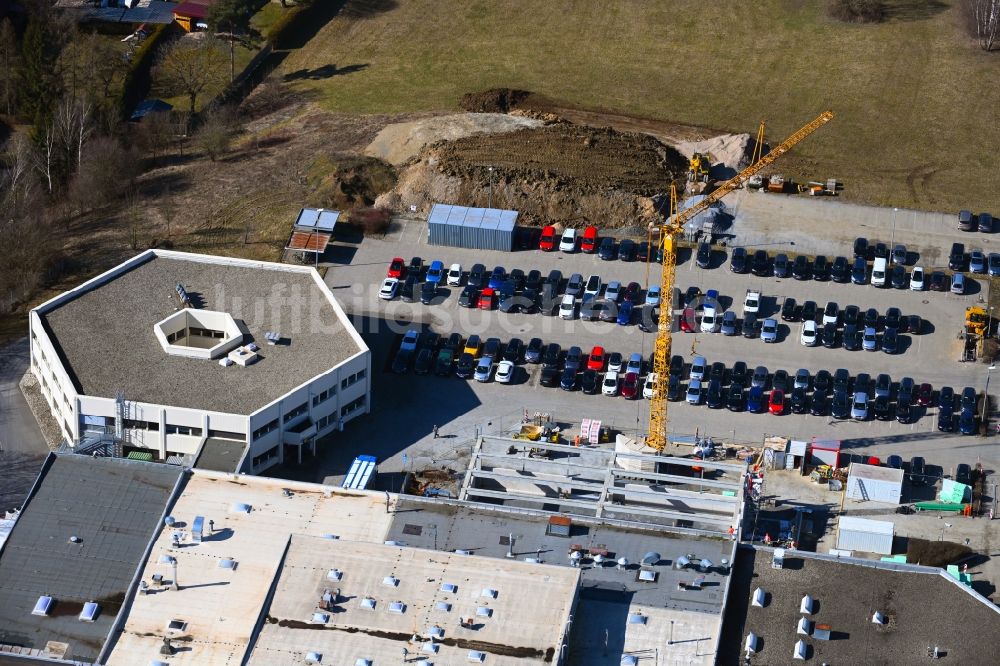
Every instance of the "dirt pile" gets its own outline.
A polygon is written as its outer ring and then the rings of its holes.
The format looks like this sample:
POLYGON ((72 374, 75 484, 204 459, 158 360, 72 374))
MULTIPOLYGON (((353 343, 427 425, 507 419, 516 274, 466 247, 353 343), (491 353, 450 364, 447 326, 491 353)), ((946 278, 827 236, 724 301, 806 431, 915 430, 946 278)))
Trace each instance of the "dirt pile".
POLYGON ((517 107, 524 100, 532 94, 528 91, 505 88, 495 88, 489 90, 464 94, 460 101, 460 107, 467 111, 481 113, 506 113, 517 107))
POLYGON ((507 115, 500 113, 463 113, 420 119, 407 122, 391 124, 382 129, 365 149, 366 155, 384 160, 396 165, 404 163, 418 155, 425 145, 445 140, 452 140, 476 134, 484 134, 510 132, 543 125, 543 121, 528 117, 507 115))
POLYGON ((505 134, 477 135, 428 145, 421 153, 419 160, 402 170, 396 190, 379 198, 377 204, 403 211, 414 205, 423 213, 435 202, 498 207, 519 210, 524 224, 598 224, 603 227, 642 226, 658 218, 651 198, 667 190, 672 179, 682 180, 687 161, 673 149, 647 135, 559 123, 505 134))

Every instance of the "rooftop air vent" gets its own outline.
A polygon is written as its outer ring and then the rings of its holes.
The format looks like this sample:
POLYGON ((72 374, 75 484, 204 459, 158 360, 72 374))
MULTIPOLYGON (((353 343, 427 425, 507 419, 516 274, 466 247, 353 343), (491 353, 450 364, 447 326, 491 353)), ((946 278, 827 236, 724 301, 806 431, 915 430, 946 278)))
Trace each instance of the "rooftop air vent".
POLYGON ((365 609, 374 610, 376 606, 376 600, 371 597, 365 597, 360 600, 360 606, 365 609))
POLYGON ((647 622, 647 617, 640 613, 630 613, 628 616, 628 624, 635 625, 645 625, 647 622))
POLYGON ((477 663, 483 663, 485 659, 486 653, 475 650, 470 650, 467 656, 467 661, 477 663))
POLYGON ((179 619, 173 619, 168 622, 167 627, 168 632, 183 632, 186 627, 186 621, 179 619))
POLYGON ((660 554, 656 552, 647 552, 643 557, 641 561, 642 565, 652 566, 658 564, 661 559, 660 554))
POLYGON ((325 624, 329 621, 330 615, 324 612, 314 612, 312 615, 311 622, 314 624, 325 624))
POLYGON ((457 593, 458 587, 452 583, 445 582, 441 584, 440 589, 441 593, 442 592, 453 594, 457 593))
POLYGON ((440 646, 432 642, 428 642, 423 644, 422 648, 421 648, 423 652, 427 652, 435 655, 438 651, 440 646))
POLYGON ((339 536, 335 534, 324 534, 321 538, 332 540, 339 540, 339 536))
POLYGON ((72 543, 77 544, 82 543, 82 539, 79 537, 75 535, 71 535, 69 538, 69 542, 72 543))
POLYGON ((448 602, 442 601, 438 601, 440 602, 436 602, 435 606, 437 610, 446 612, 450 612, 452 605, 448 602))
POLYGON ((759 647, 759 640, 756 634, 751 632, 747 635, 744 646, 747 655, 754 654, 758 651, 759 647))
POLYGON ((700 566, 703 571, 707 572, 714 567, 714 563, 710 560, 704 557, 700 562, 700 566))
POLYGON ((399 585, 399 579, 393 576, 387 576, 382 579, 382 584, 387 586, 396 587, 399 585))
POLYGON ((690 560, 686 555, 682 555, 677 557, 675 561, 675 567, 678 569, 682 569, 690 565, 690 560))
POLYGON ((230 511, 232 513, 240 513, 249 514, 252 509, 251 505, 246 503, 232 503, 230 511))
POLYGON ((444 629, 438 625, 434 625, 428 629, 427 634, 428 637, 436 639, 440 639, 444 637, 444 629))
POLYGON ((37 601, 32 611, 32 615, 39 616, 47 616, 54 602, 53 597, 45 595, 47 596, 40 596, 37 601))
POLYGON ((311 651, 306 653, 305 658, 306 665, 307 664, 313 665, 322 663, 322 653, 311 651))
POLYGON ((340 569, 335 568, 328 571, 327 578, 332 581, 339 581, 342 579, 343 573, 340 569))
POLYGON ((753 606, 763 608, 766 602, 766 592, 762 588, 758 587, 754 590, 753 595, 752 604, 753 606))
POLYGON ((99 611, 99 605, 94 602, 86 602, 83 606, 82 610, 78 617, 79 620, 85 622, 94 622, 99 611))
POLYGON ((492 609, 488 607, 482 606, 477 608, 476 613, 478 617, 490 618, 492 615, 492 609))
POLYGON ((469 550, 457 549, 454 552, 459 555, 462 555, 469 556, 473 555, 473 552, 469 550))
POLYGON ((166 527, 173 527, 175 523, 176 522, 174 517, 169 515, 164 518, 163 522, 166 527))
POLYGON ((498 595, 498 591, 494 589, 488 588, 484 588, 481 592, 481 597, 485 597, 489 598, 496 599, 498 595))
POLYGON ((237 566, 237 561, 231 558, 224 558, 220 560, 218 566, 224 569, 235 570, 237 566))
POLYGON ((657 572, 650 570, 644 570, 639 570, 638 576, 638 580, 644 582, 656 582, 657 578, 657 572))
POLYGON ((797 634, 802 635, 809 636, 811 633, 811 622, 807 618, 803 617, 798 621, 796 630, 797 634))
POLYGON ((807 647, 805 641, 801 640, 798 640, 795 645, 793 653, 793 658, 797 660, 806 660, 807 647))
POLYGON ((622 655, 620 662, 621 666, 637 666, 639 662, 638 663, 638 658, 634 655, 622 655))
POLYGON ((804 614, 812 614, 814 607, 814 601, 809 595, 805 595, 802 599, 800 605, 800 612, 804 614))
POLYGON ((403 614, 406 609, 406 604, 400 601, 394 601, 389 604, 388 612, 398 614, 403 614))
POLYGON ((884 616, 880 611, 875 611, 872 617, 872 623, 883 625, 887 623, 884 616))

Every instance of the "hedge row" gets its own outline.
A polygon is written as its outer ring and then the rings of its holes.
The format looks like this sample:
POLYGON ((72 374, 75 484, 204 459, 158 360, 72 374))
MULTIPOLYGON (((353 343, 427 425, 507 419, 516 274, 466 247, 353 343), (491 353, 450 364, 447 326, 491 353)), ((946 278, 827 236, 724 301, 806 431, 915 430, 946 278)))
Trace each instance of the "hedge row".
POLYGON ((136 105, 147 97, 151 81, 151 71, 154 64, 159 47, 173 36, 181 28, 173 23, 157 25, 152 32, 140 45, 133 54, 133 58, 125 75, 119 101, 119 108, 124 119, 128 119, 136 105))

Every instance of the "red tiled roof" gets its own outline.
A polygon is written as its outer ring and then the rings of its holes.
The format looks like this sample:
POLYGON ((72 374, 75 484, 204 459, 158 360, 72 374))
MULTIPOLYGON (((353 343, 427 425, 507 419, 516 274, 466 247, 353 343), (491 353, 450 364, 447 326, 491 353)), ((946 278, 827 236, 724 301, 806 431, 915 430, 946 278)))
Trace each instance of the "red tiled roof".
POLYGON ((187 0, 178 5, 173 12, 175 16, 181 16, 199 19, 207 18, 209 9, 218 0, 187 0))

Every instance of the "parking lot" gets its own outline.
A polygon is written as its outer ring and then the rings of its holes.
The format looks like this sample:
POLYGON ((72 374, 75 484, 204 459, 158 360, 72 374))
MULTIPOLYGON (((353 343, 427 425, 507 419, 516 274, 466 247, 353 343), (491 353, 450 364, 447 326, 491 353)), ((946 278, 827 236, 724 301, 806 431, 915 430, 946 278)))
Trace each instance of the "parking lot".
MULTIPOLYGON (((332 251, 341 262, 330 266, 325 278, 373 348, 373 404, 363 437, 342 456, 365 452, 384 457, 383 470, 402 469, 401 451, 407 450, 409 462, 421 459, 448 460, 453 448, 479 432, 507 432, 526 410, 548 412, 559 422, 571 424, 586 418, 598 419, 623 432, 645 433, 649 402, 539 386, 539 365, 524 363, 514 384, 481 383, 446 377, 390 374, 392 355, 402 333, 411 328, 431 329, 445 337, 452 332, 527 341, 534 336, 567 348, 576 344, 585 354, 598 345, 611 352, 651 354, 655 335, 631 326, 563 319, 539 314, 511 314, 458 307, 459 288, 441 288, 432 305, 379 300, 377 293, 391 258, 398 257, 461 263, 466 272, 473 263, 527 271, 559 269, 565 278, 576 272, 622 282, 659 283, 659 264, 599 260, 594 254, 528 251, 504 253, 426 245, 426 226, 412 219, 380 239, 368 238, 332 251), (442 439, 433 439, 433 426, 438 426, 442 439)), ((904 315, 917 314, 925 321, 921 335, 901 335, 899 354, 801 346, 798 323, 780 322, 778 342, 768 345, 759 340, 713 334, 675 333, 672 352, 689 360, 696 354, 731 367, 736 360, 794 374, 800 367, 815 372, 845 368, 853 375, 889 373, 895 383, 907 375, 919 383, 982 390, 988 373, 982 364, 960 362, 965 307, 985 297, 985 290, 974 281, 966 295, 905 290, 733 274, 722 249, 718 250, 711 269, 698 269, 688 253, 681 254, 674 285, 682 291, 691 286, 719 290, 719 305, 740 315, 745 291, 752 287, 762 291, 760 318, 777 315, 785 297, 815 301, 821 310, 828 301, 880 311, 897 306, 904 315)), ((700 435, 741 442, 759 442, 766 436, 839 438, 845 450, 870 455, 920 455, 940 466, 981 460, 989 467, 1000 461, 992 446, 996 439, 937 432, 935 407, 922 409, 916 422, 838 420, 823 416, 736 412, 681 403, 669 403, 670 435, 700 435)), ((850 257, 851 247, 846 244, 838 253, 850 257)))

